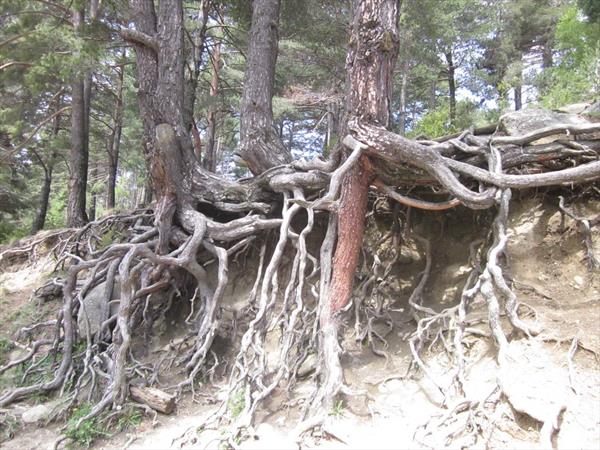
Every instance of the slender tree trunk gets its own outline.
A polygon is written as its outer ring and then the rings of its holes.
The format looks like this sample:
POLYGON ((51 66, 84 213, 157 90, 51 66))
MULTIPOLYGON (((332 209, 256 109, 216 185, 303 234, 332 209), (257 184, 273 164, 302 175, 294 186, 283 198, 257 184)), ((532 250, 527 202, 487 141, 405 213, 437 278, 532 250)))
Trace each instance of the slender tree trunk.
MULTIPOLYGON (((96 219, 97 196, 97 193, 92 190, 90 204, 88 213, 88 217, 90 221, 95 221, 96 219)), ((90 178, 92 185, 96 181, 97 175, 97 165, 98 164, 94 163, 91 170, 90 178)))
MULTIPOLYGON (((84 79, 78 77, 72 84, 72 90, 71 95, 72 101, 71 116, 72 114, 71 129, 71 145, 69 161, 70 165, 69 196, 67 208, 67 226, 72 227, 78 227, 82 226, 87 222, 86 205, 87 172, 88 164, 88 147, 86 141, 86 106, 85 95, 86 91, 84 79)), ((73 26, 77 32, 84 26, 84 13, 83 9, 73 10, 73 26)))
POLYGON ((436 108, 437 104, 437 79, 433 79, 429 88, 428 108, 429 110, 433 110, 436 108))
POLYGON ((551 40, 547 40, 544 44, 542 50, 542 65, 543 69, 548 69, 553 67, 553 57, 552 42, 551 40))
POLYGON ((514 87, 514 96, 515 110, 517 111, 522 109, 522 87, 521 83, 517 83, 514 87))
POLYGON ((254 0, 253 5, 253 11, 243 93, 241 103, 240 132, 240 143, 237 153, 244 160, 253 174, 257 175, 276 165, 291 162, 291 154, 282 143, 273 127, 272 99, 274 90, 275 74, 278 46, 279 0, 254 0))
POLYGON ((220 40, 215 43, 211 56, 211 63, 212 71, 210 85, 210 90, 209 94, 211 99, 207 115, 207 129, 206 148, 203 161, 203 167, 212 173, 216 171, 215 139, 216 133, 217 111, 216 99, 218 94, 219 77, 221 66, 221 44, 220 40))
POLYGON ((445 56, 447 64, 447 75, 449 91, 450 121, 452 125, 455 123, 456 117, 456 91, 455 72, 455 68, 454 64, 452 51, 451 50, 447 52, 446 51, 445 56))
POLYGON ((518 72, 517 79, 514 86, 514 102, 515 110, 517 111, 522 109, 522 70, 521 66, 522 60, 522 54, 520 54, 518 61, 519 67, 518 72))
MULTIPOLYGON (((346 121, 359 119, 365 122, 375 122, 385 126, 389 126, 389 108, 392 89, 392 74, 398 51, 397 23, 399 6, 397 0, 360 0, 356 2, 347 61, 347 88, 346 121)), ((338 226, 338 241, 334 257, 330 298, 331 311, 335 312, 346 305, 350 296, 364 228, 364 221, 368 189, 370 178, 370 164, 366 156, 362 156, 360 161, 344 179, 340 199, 338 226)))
POLYGON ((44 227, 48 208, 52 181, 53 169, 55 162, 55 156, 53 153, 46 167, 44 167, 44 179, 40 195, 39 209, 33 222, 31 233, 34 234, 43 229, 44 227))
POLYGON ((142 204, 143 206, 147 206, 152 202, 153 196, 152 182, 151 181, 149 177, 145 184, 143 190, 143 197, 142 204))
POLYGON ((408 59, 402 63, 401 86, 400 85, 399 103, 399 131, 401 135, 405 135, 406 131, 406 120, 407 112, 406 97, 409 74, 409 68, 408 59))
MULTIPOLYGON (((113 119, 113 128, 111 132, 107 146, 108 162, 108 173, 107 192, 106 209, 114 209, 116 201, 115 195, 119 155, 122 131, 123 109, 123 93, 124 71, 124 65, 121 64, 117 69, 117 86, 115 108, 115 113, 113 119)), ((121 58, 125 58, 125 53, 124 51, 121 58)))
MULTIPOLYGON (((46 164, 40 160, 44 173, 44 179, 41 192, 40 193, 40 200, 39 209, 33 222, 31 233, 34 234, 44 228, 50 198, 52 181, 53 169, 55 165, 58 155, 54 150, 46 164)), ((56 138, 60 130, 61 113, 54 117, 52 134, 56 138)), ((61 107, 61 102, 62 96, 60 96, 56 99, 56 103, 54 106, 55 111, 58 111, 61 107)))

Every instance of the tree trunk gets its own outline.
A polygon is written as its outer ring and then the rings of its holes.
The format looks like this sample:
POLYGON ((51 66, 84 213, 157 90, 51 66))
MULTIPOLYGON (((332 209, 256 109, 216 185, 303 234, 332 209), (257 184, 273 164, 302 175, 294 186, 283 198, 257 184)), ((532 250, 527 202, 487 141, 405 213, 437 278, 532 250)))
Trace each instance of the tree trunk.
POLYGON ((542 50, 542 65, 543 69, 548 69, 553 67, 553 59, 552 42, 551 40, 547 40, 544 44, 542 50))
MULTIPOLYGON (((392 74, 398 51, 398 39, 397 26, 399 5, 397 0, 361 0, 356 3, 346 64, 347 68, 347 93, 345 134, 347 122, 359 118, 363 122, 377 123, 387 127, 389 123, 389 108, 392 89, 392 74)), ((351 169, 343 181, 339 207, 338 232, 339 237, 335 253, 329 299, 332 313, 337 312, 346 305, 350 297, 356 267, 364 229, 364 219, 367 205, 366 199, 370 178, 370 163, 364 155, 360 163, 351 169)))
POLYGON ((514 97, 515 111, 522 110, 522 70, 521 66, 522 60, 522 54, 520 54, 518 58, 518 65, 519 63, 517 78, 515 82, 514 89, 514 97))
MULTIPOLYGON (((350 42, 346 64, 347 69, 346 120, 344 135, 350 121, 358 120, 369 123, 377 123, 387 127, 389 123, 389 110, 393 69, 398 52, 398 35, 397 28, 399 4, 398 0, 360 0, 355 3, 350 42)), ((372 176, 371 164, 364 154, 343 178, 338 209, 337 233, 338 238, 334 254, 329 291, 326 295, 327 303, 321 307, 319 320, 322 332, 321 358, 324 363, 321 400, 328 409, 342 384, 342 373, 339 360, 339 346, 337 342, 337 325, 339 312, 347 305, 352 293, 354 277, 358 263, 363 238, 369 186, 372 176)))
POLYGON ((40 196, 40 202, 39 209, 33 222, 31 233, 34 234, 44 228, 51 190, 52 176, 55 155, 53 155, 48 163, 47 167, 44 168, 44 180, 40 196))
POLYGON ((517 111, 522 109, 522 87, 521 83, 518 82, 514 87, 514 96, 515 110, 517 111))
POLYGON ((219 77, 221 66, 221 44, 220 40, 215 43, 211 57, 211 64, 212 70, 209 95, 211 100, 209 106, 207 116, 207 131, 206 148, 203 161, 203 167, 209 171, 214 173, 216 170, 216 162, 215 145, 217 110, 216 100, 218 93, 219 77))
POLYGON ((447 75, 449 91, 449 104, 450 110, 449 114, 450 124, 453 125, 456 119, 456 93, 455 72, 455 68, 454 64, 452 51, 451 50, 447 52, 446 51, 445 56, 447 64, 447 75))
MULTIPOLYGON (((32 225, 31 233, 34 234, 44 228, 48 208, 51 189, 53 170, 58 155, 56 151, 53 151, 47 163, 40 160, 40 163, 44 172, 44 180, 40 196, 40 206, 32 225)), ((60 130, 61 113, 54 117, 53 124, 52 134, 55 139, 60 130)), ((54 107, 55 111, 59 111, 61 107, 62 94, 56 100, 54 107)))
POLYGON ((246 163, 251 172, 256 175, 274 166, 291 162, 291 154, 282 143, 273 127, 272 99, 274 90, 275 74, 278 46, 279 0, 254 0, 253 5, 253 11, 247 58, 247 66, 244 79, 244 85, 241 103, 240 130, 240 143, 237 153, 246 163))
MULTIPOLYGON (((91 199, 88 214, 88 218, 91 222, 96 220, 97 194, 93 189, 92 189, 91 195, 91 199)), ((97 165, 98 164, 94 163, 91 170, 90 176, 90 180, 93 186, 95 182, 97 177, 97 165)))
MULTIPOLYGON (((124 70, 124 65, 122 64, 117 67, 117 88, 115 106, 115 113, 113 119, 113 128, 110 135, 107 146, 108 162, 108 174, 107 191, 106 208, 111 209, 115 208, 115 195, 117 175, 120 146, 122 131, 123 107, 123 92, 124 70)), ((123 51, 122 58, 125 58, 125 51, 123 51)))
MULTIPOLYGON (((71 132, 70 167, 69 194, 67 209, 67 226, 72 227, 78 227, 82 226, 87 222, 86 207, 86 190, 87 184, 88 148, 86 142, 86 120, 85 83, 82 78, 76 78, 72 84, 71 132)), ((76 31, 80 30, 84 23, 84 13, 83 9, 73 11, 73 25, 76 31)))
POLYGON ((406 97, 409 74, 409 69, 408 60, 402 63, 402 67, 401 82, 399 98, 399 133, 404 136, 406 132, 406 118, 407 114, 406 109, 407 108, 406 101, 406 97))

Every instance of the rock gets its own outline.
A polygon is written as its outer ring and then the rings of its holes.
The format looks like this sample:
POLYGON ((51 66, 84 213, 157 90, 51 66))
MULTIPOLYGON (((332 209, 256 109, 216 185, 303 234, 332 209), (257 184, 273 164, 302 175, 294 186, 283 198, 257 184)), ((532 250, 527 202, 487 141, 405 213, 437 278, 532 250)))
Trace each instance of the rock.
POLYGON ((44 302, 45 302, 61 297, 63 291, 63 287, 60 281, 49 280, 50 281, 45 284, 34 292, 34 297, 44 302))
POLYGON ((588 118, 594 122, 596 122, 600 121, 600 100, 599 100, 587 106, 582 113, 586 118, 588 118))
POLYGON ((571 114, 580 114, 584 112, 585 110, 591 106, 590 103, 583 102, 585 103, 580 103, 565 105, 557 109, 556 111, 559 112, 571 114))
POLYGON ((548 220, 547 227, 547 232, 550 234, 560 234, 563 230, 563 224, 562 215, 560 211, 556 211, 548 220))
MULTIPOLYGON (((109 314, 106 314, 105 305, 105 296, 106 282, 103 282, 91 289, 83 299, 83 307, 79 310, 77 322, 80 336, 86 336, 86 326, 88 322, 90 326, 90 332, 92 336, 98 332, 103 321, 107 319, 118 311, 118 302, 111 303, 109 314)), ((111 300, 120 299, 120 283, 116 280, 111 299, 111 300)))
MULTIPOLYGON (((509 135, 514 136, 520 136, 541 128, 562 124, 582 125, 591 123, 583 117, 573 114, 564 113, 532 108, 516 111, 503 115, 500 119, 500 129, 509 135)), ((534 142, 536 144, 550 143, 558 139, 565 139, 565 134, 557 134, 557 135, 545 137, 534 142)))
POLYGON ((49 402, 51 403, 42 404, 34 406, 30 408, 23 412, 21 416, 21 420, 25 423, 30 424, 35 424, 49 421, 52 417, 57 405, 57 402, 49 402))
POLYGON ((576 275, 574 278, 575 287, 579 289, 581 289, 584 285, 584 280, 582 276, 576 275))
POLYGON ((297 373, 299 377, 303 377, 308 375, 316 369, 317 361, 317 359, 316 355, 311 353, 306 358, 298 370, 298 373, 297 373))

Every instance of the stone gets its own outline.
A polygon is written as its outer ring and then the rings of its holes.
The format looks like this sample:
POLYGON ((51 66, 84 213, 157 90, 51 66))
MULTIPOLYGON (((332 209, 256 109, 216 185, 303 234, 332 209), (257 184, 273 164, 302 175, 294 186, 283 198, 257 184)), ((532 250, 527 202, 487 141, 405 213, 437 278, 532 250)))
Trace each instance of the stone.
POLYGON ((580 103, 565 105, 557 109, 557 112, 559 112, 571 114, 580 114, 584 112, 588 108, 591 106, 590 103, 587 103, 583 102, 585 103, 580 103))
MULTIPOLYGON (((520 136, 541 128, 562 124, 581 125, 589 124, 590 122, 584 118, 576 114, 556 112, 540 109, 531 108, 507 113, 500 118, 500 129, 509 135, 514 136, 520 136)), ((553 142, 558 139, 565 139, 565 134, 559 134, 546 137, 533 142, 536 144, 541 144, 553 142)))
POLYGON ((582 114, 594 122, 596 122, 600 121, 600 101, 596 101, 585 108, 582 114))
POLYGON ((563 230, 563 224, 562 215, 560 211, 556 211, 548 220, 547 227, 547 232, 551 234, 560 234, 563 230))
MULTIPOLYGON (((89 291, 83 300, 83 307, 80 308, 77 321, 80 336, 86 336, 88 322, 90 326, 90 332, 92 336, 98 332, 102 323, 111 316, 117 313, 118 309, 118 302, 115 302, 110 305, 109 315, 107 317, 104 309, 106 282, 102 282, 89 291)), ((111 300, 120 299, 120 284, 117 280, 113 289, 111 300)))
POLYGON ((42 404, 34 406, 28 409, 22 413, 21 418, 22 421, 27 424, 31 424, 44 423, 50 420, 57 406, 56 402, 49 402, 51 403, 42 404))
POLYGON ((298 376, 301 377, 307 376, 315 370, 316 370, 317 360, 317 355, 310 353, 306 358, 298 370, 298 376))

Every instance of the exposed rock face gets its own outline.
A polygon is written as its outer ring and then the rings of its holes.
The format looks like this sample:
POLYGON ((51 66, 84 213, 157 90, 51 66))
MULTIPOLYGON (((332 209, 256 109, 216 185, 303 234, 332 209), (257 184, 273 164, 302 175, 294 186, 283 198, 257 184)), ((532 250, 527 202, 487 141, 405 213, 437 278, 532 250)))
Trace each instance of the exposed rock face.
MULTIPOLYGON (((107 319, 118 311, 118 302, 111 303, 110 308, 107 304, 106 290, 107 288, 106 282, 103 282, 91 289, 83 300, 83 307, 79 309, 78 318, 78 327, 80 336, 86 336, 86 327, 88 322, 90 327, 90 332, 92 336, 98 332, 102 323, 107 319)), ((116 280, 110 300, 118 300, 120 297, 120 283, 116 280)))
MULTIPOLYGON (((514 136, 520 136, 544 127, 556 126, 564 124, 577 125, 589 124, 591 122, 576 114, 572 114, 560 112, 555 112, 542 109, 530 108, 532 109, 525 109, 513 112, 503 115, 500 119, 500 129, 509 135, 514 136)), ((565 139, 564 133, 546 137, 534 142, 533 144, 542 144, 552 142, 558 139, 565 139)))

